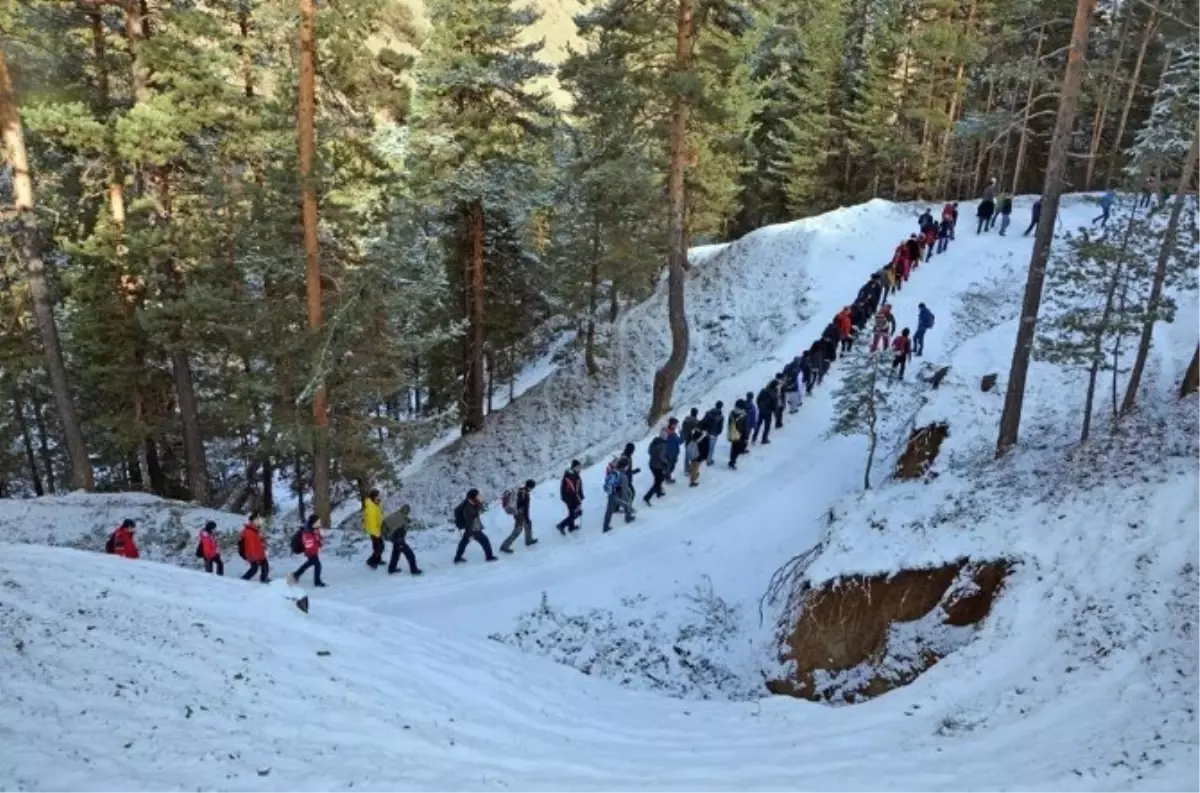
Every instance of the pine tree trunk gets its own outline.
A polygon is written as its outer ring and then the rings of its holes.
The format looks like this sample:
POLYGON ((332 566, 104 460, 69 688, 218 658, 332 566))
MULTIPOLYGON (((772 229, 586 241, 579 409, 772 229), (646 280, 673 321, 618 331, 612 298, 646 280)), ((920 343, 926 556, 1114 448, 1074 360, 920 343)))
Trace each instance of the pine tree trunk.
POLYGON ((1130 80, 1110 153, 1104 184, 1105 189, 1110 189, 1121 156, 1123 136, 1134 98, 1138 90, 1142 67, 1148 47, 1158 28, 1158 14, 1161 0, 1156 0, 1144 30, 1138 53, 1130 80))
MULTIPOLYGON (((131 366, 134 375, 129 385, 131 405, 135 424, 140 427, 144 421, 144 397, 141 379, 145 364, 136 314, 137 305, 140 301, 139 290, 129 287, 138 281, 135 276, 126 277, 123 264, 126 251, 124 239, 126 216, 124 174, 109 117, 111 103, 106 53, 106 35, 102 15, 98 10, 91 13, 93 49, 95 63, 99 109, 106 126, 106 155, 108 162, 108 203, 115 241, 115 252, 122 274, 121 293, 125 299, 126 319, 132 332, 134 346, 130 352, 131 366)), ((135 453, 141 475, 138 481, 139 490, 150 491, 149 464, 145 438, 135 441, 135 453)))
POLYGON ((302 525, 306 520, 306 508, 304 495, 305 489, 305 484, 303 478, 303 472, 300 453, 295 453, 293 461, 293 469, 294 483, 297 497, 298 513, 302 525))
POLYGON ((868 491, 871 487, 871 475, 878 442, 878 430, 877 397, 879 366, 879 356, 871 353, 871 376, 869 384, 870 392, 870 397, 867 409, 869 446, 866 467, 864 474, 864 489, 868 491))
MULTIPOLYGON (((1115 308, 1117 316, 1124 316, 1128 279, 1125 268, 1125 262, 1137 220, 1138 208, 1135 202, 1127 219, 1110 282, 1106 292, 1106 299, 1099 326, 1094 339, 1092 354, 1093 361, 1089 374, 1089 384, 1086 402, 1084 426, 1081 435, 1081 443, 1087 442, 1093 411, 1094 392, 1103 356, 1102 351, 1103 337, 1110 329, 1108 324, 1115 308), (1120 291, 1118 300, 1118 287, 1120 291)), ((1115 420, 1116 412, 1118 366, 1122 334, 1119 328, 1112 349, 1112 413, 1115 420)))
MULTIPOLYGON (((183 432, 183 440, 188 487, 191 498, 199 504, 207 504, 209 498, 205 449, 193 374, 187 350, 187 344, 181 327, 176 325, 167 330, 169 354, 183 432)), ((171 223, 173 210, 169 172, 168 168, 159 168, 152 175, 153 201, 158 222, 165 227, 171 223)), ((180 304, 185 298, 184 282, 170 254, 160 256, 156 269, 162 279, 162 293, 168 304, 180 304)))
POLYGON ((56 494, 56 477, 53 458, 50 451, 49 436, 44 413, 44 405, 34 391, 31 400, 33 407, 35 426, 38 434, 39 454, 45 474, 47 491, 51 494, 56 494))
POLYGON ((1159 310, 1169 262, 1176 249, 1179 221, 1198 162, 1198 147, 1200 143, 1200 128, 1194 128, 1192 141, 1182 170, 1168 223, 1158 254, 1155 271, 1147 304, 1138 348, 1119 414, 1123 417, 1133 410, 1151 345, 1153 330, 1159 310))
POLYGON ((589 375, 594 376, 599 373, 599 368, 595 353, 595 316, 597 309, 599 285, 599 261, 601 248, 600 235, 601 228, 599 221, 594 221, 593 226, 588 291, 588 313, 585 328, 585 365, 589 375))
MULTIPOLYGON (((300 20, 300 69, 298 123, 302 221, 305 257, 308 327, 315 340, 324 330, 322 281, 319 253, 317 192, 313 170, 315 155, 315 65, 316 56, 314 0, 299 0, 300 20)), ((331 519, 331 491, 328 400, 323 371, 318 367, 314 374, 318 382, 313 394, 312 413, 313 435, 313 511, 327 527, 331 519)), ((301 491, 301 512, 303 508, 303 496, 301 491)))
MULTIPOLYGON (((975 178, 972 188, 971 195, 979 195, 982 191, 984 183, 984 177, 985 173, 984 164, 990 149, 990 144, 985 142, 980 145, 975 167, 975 178)), ((985 115, 990 115, 992 109, 994 96, 994 80, 988 79, 988 91, 985 103, 985 115)))
POLYGON ((1074 123, 1084 68, 1089 30, 1096 0, 1077 0, 1066 70, 1063 80, 1056 122, 1050 148, 1042 199, 1043 207, 1033 247, 1016 341, 1014 348, 996 448, 997 457, 1006 454, 1018 440, 1025 387, 1039 313, 1047 262, 1054 233, 1067 163, 1068 148, 1074 123))
POLYGON ((0 49, 0 131, 3 141, 5 160, 10 167, 18 251, 27 275, 30 296, 62 430, 70 458, 72 487, 91 491, 94 487, 93 475, 80 422, 75 406, 55 318, 53 302, 42 256, 31 177, 21 121, 8 68, 6 55, 0 49))
POLYGON ((1180 387, 1179 398, 1182 399, 1200 389, 1200 347, 1199 345, 1186 371, 1180 387))
POLYGON ((466 435, 482 430, 485 423, 485 406, 486 386, 484 360, 485 334, 485 297, 486 279, 484 207, 477 199, 466 208, 466 224, 469 246, 464 263, 464 284, 467 295, 466 313, 468 322, 464 379, 464 412, 462 422, 462 433, 466 435))
MULTIPOLYGON (((1025 158, 1029 131, 1029 122, 1032 112, 1032 106, 1037 79, 1036 77, 1045 38, 1045 24, 1039 28, 1039 32, 1034 59, 1034 69, 1031 75, 1024 108, 1012 185, 1011 192, 1013 196, 1017 194, 1025 158)), ((1060 116, 1062 104, 1060 99, 1060 116)), ((1074 116, 1074 110, 1072 110, 1072 120, 1074 116)), ((1077 100, 1072 100, 1073 105, 1077 100)))
POLYGON ((261 497, 258 509, 261 515, 268 516, 274 514, 274 496, 273 491, 274 467, 272 457, 268 454, 264 454, 262 458, 261 471, 261 497))
POLYGON ((1093 132, 1085 175, 1084 186, 1087 191, 1091 189, 1100 146, 1103 137, 1102 133, 1106 119, 1108 109, 1113 97, 1113 92, 1117 84, 1117 79, 1126 42, 1129 23, 1133 16, 1132 9, 1126 9, 1120 30, 1117 49, 1112 68, 1107 79, 1104 92, 1094 114, 1093 123, 1093 132))
MULTIPOLYGON (((649 425, 670 410, 675 385, 688 360, 689 329, 685 312, 684 290, 687 265, 687 246, 685 178, 687 164, 686 135, 688 127, 689 107, 687 97, 678 88, 673 101, 669 143, 668 204, 668 310, 672 344, 670 357, 654 375, 652 402, 647 418, 649 425)), ((678 0, 676 50, 674 72, 681 77, 691 72, 694 0, 678 0)))
POLYGON ((22 395, 19 388, 14 384, 11 390, 11 395, 14 415, 20 432, 32 483, 36 496, 42 497, 45 493, 42 482, 35 453, 33 441, 24 411, 25 400, 22 395))

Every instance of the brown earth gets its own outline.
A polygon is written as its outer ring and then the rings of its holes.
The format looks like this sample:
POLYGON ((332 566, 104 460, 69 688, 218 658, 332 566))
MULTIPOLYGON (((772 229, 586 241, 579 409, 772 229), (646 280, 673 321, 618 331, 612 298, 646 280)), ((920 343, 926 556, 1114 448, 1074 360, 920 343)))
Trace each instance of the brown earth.
MULTIPOLYGON (((957 626, 978 624, 986 617, 1012 566, 1007 560, 976 563, 965 558, 937 568, 907 570, 867 577, 858 575, 836 579, 816 587, 804 583, 798 596, 797 618, 781 637, 780 660, 794 664, 787 678, 767 681, 770 692, 824 702, 814 685, 817 671, 840 672, 866 663, 877 668, 886 655, 888 638, 893 623, 918 620, 940 606, 945 613, 945 624, 957 626), (974 591, 949 590, 964 570, 974 583, 974 591)), ((876 696, 908 683, 942 659, 935 652, 926 652, 907 674, 902 677, 874 675, 855 692, 855 701, 876 696)))
POLYGON ((949 434, 949 424, 942 422, 937 422, 912 430, 904 452, 897 462, 896 469, 896 478, 903 480, 919 479, 925 475, 936 459, 942 443, 949 434))

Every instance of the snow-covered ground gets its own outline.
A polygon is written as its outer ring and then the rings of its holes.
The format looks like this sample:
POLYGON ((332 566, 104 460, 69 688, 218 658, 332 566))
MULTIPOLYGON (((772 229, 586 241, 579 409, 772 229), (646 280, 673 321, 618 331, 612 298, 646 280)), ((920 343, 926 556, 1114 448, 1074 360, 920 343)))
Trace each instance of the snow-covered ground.
MULTIPOLYGON (((862 497, 863 438, 828 437, 840 367, 766 447, 755 447, 736 470, 705 468, 700 488, 669 487, 668 497, 602 536, 600 479, 608 451, 628 438, 644 449, 645 384, 665 350, 663 308, 649 305, 628 313, 630 340, 611 354, 627 371, 617 384, 588 388, 571 415, 589 418, 574 428, 553 420, 551 406, 583 382, 561 367, 495 418, 496 431, 430 457, 406 482, 457 493, 456 464, 495 465, 487 495, 518 477, 489 444, 508 443, 543 476, 592 447, 583 532, 563 539, 551 527, 561 517, 556 476, 536 489, 532 516, 541 544, 487 566, 474 546, 464 567, 451 565, 453 533, 433 528, 414 537, 425 577, 369 572, 359 560, 330 560, 308 617, 295 610, 282 590, 59 548, 0 545, 0 624, 11 642, 1 643, 0 788, 245 789, 1197 789, 1198 468, 1196 396, 1176 404, 1172 391, 1194 348, 1200 315, 1190 295, 1175 324, 1159 326, 1140 412, 1113 442, 1102 420, 1089 450, 1074 449, 1083 394, 1078 374, 1039 363, 1031 373, 1021 448, 1005 462, 991 459, 1030 240, 973 235, 966 204, 958 240, 891 300, 902 325, 914 325, 918 300, 938 315, 926 344, 926 367, 952 366, 937 392, 911 378, 894 386, 880 471, 890 467, 909 426, 945 419, 952 426, 930 483, 886 483, 862 497), (773 672, 774 610, 759 618, 759 599, 778 564, 824 542, 808 573, 814 581, 973 557, 1017 562, 1005 592, 974 638, 910 685, 862 705, 838 708, 764 695, 762 677, 773 672), (1000 373, 996 391, 980 392, 979 376, 1000 373)), ((695 341, 680 404, 733 403, 805 347, 913 226, 917 209, 875 202, 758 233, 710 251, 691 276, 695 341)), ((19 521, 3 506, 4 537, 43 542, 36 526, 117 523, 127 505, 99 518, 55 509, 19 521)), ((1070 199, 1063 226, 1086 223, 1095 208, 1070 199)), ((495 509, 485 517, 495 545, 507 531, 495 509)), ((1031 199, 1018 199, 1015 226, 1022 230, 1031 199)))

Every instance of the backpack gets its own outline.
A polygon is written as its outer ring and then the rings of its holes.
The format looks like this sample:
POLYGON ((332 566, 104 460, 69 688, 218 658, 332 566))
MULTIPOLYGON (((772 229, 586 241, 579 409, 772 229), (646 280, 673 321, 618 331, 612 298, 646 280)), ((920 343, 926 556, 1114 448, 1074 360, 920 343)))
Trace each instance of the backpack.
POLYGON ((203 545, 203 541, 198 541, 195 552, 195 556, 198 558, 204 558, 203 545))
POLYGON ((501 505, 504 512, 509 515, 516 515, 516 498, 514 492, 510 489, 503 492, 501 496, 501 505))
POLYGON ((466 502, 462 502, 456 507, 453 514, 455 524, 458 529, 463 530, 467 529, 464 507, 466 502))
POLYGON ((612 469, 606 475, 603 487, 605 493, 612 496, 620 486, 621 478, 621 474, 618 470, 612 469))
POLYGON ((245 548, 245 540, 244 536, 239 538, 237 546, 237 550, 239 557, 246 561, 247 558, 245 548))
POLYGON ((303 553, 304 547, 302 536, 302 529, 296 531, 290 538, 289 546, 292 553, 297 554, 303 553))
POLYGON ((105 553, 110 554, 115 554, 115 531, 108 538, 104 546, 105 553))

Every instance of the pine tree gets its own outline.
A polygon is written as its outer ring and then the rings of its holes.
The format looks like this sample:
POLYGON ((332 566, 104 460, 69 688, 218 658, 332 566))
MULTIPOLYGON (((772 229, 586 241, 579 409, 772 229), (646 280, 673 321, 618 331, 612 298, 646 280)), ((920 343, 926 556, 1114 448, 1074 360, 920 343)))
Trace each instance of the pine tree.
POLYGON ((538 59, 542 43, 520 44, 521 33, 539 17, 531 8, 514 9, 504 0, 435 0, 428 7, 432 30, 418 65, 410 161, 423 203, 447 232, 446 262, 466 326, 461 361, 462 391, 460 421, 465 434, 483 429, 485 390, 487 260, 485 251, 488 225, 502 208, 520 222, 531 209, 526 200, 534 181, 532 155, 535 150, 527 139, 546 136, 553 113, 544 92, 535 86, 551 69, 538 59))
POLYGON ((1088 369, 1088 383, 1085 396, 1080 442, 1085 444, 1089 437, 1099 372, 1111 370, 1115 379, 1121 370, 1119 356, 1122 340, 1133 333, 1140 324, 1140 306, 1121 299, 1122 294, 1137 290, 1146 270, 1143 264, 1144 238, 1153 233, 1152 226, 1136 206, 1130 206, 1118 231, 1097 236, 1088 228, 1066 235, 1052 257, 1048 267, 1047 311, 1039 325, 1038 356, 1056 364, 1082 367, 1088 369))
POLYGON ((868 442, 868 452, 863 481, 865 489, 871 489, 871 476, 879 439, 879 426, 882 414, 886 411, 888 396, 881 373, 881 360, 887 351, 869 352, 861 351, 844 361, 848 364, 842 380, 834 394, 835 406, 834 433, 844 435, 866 435, 868 442))

